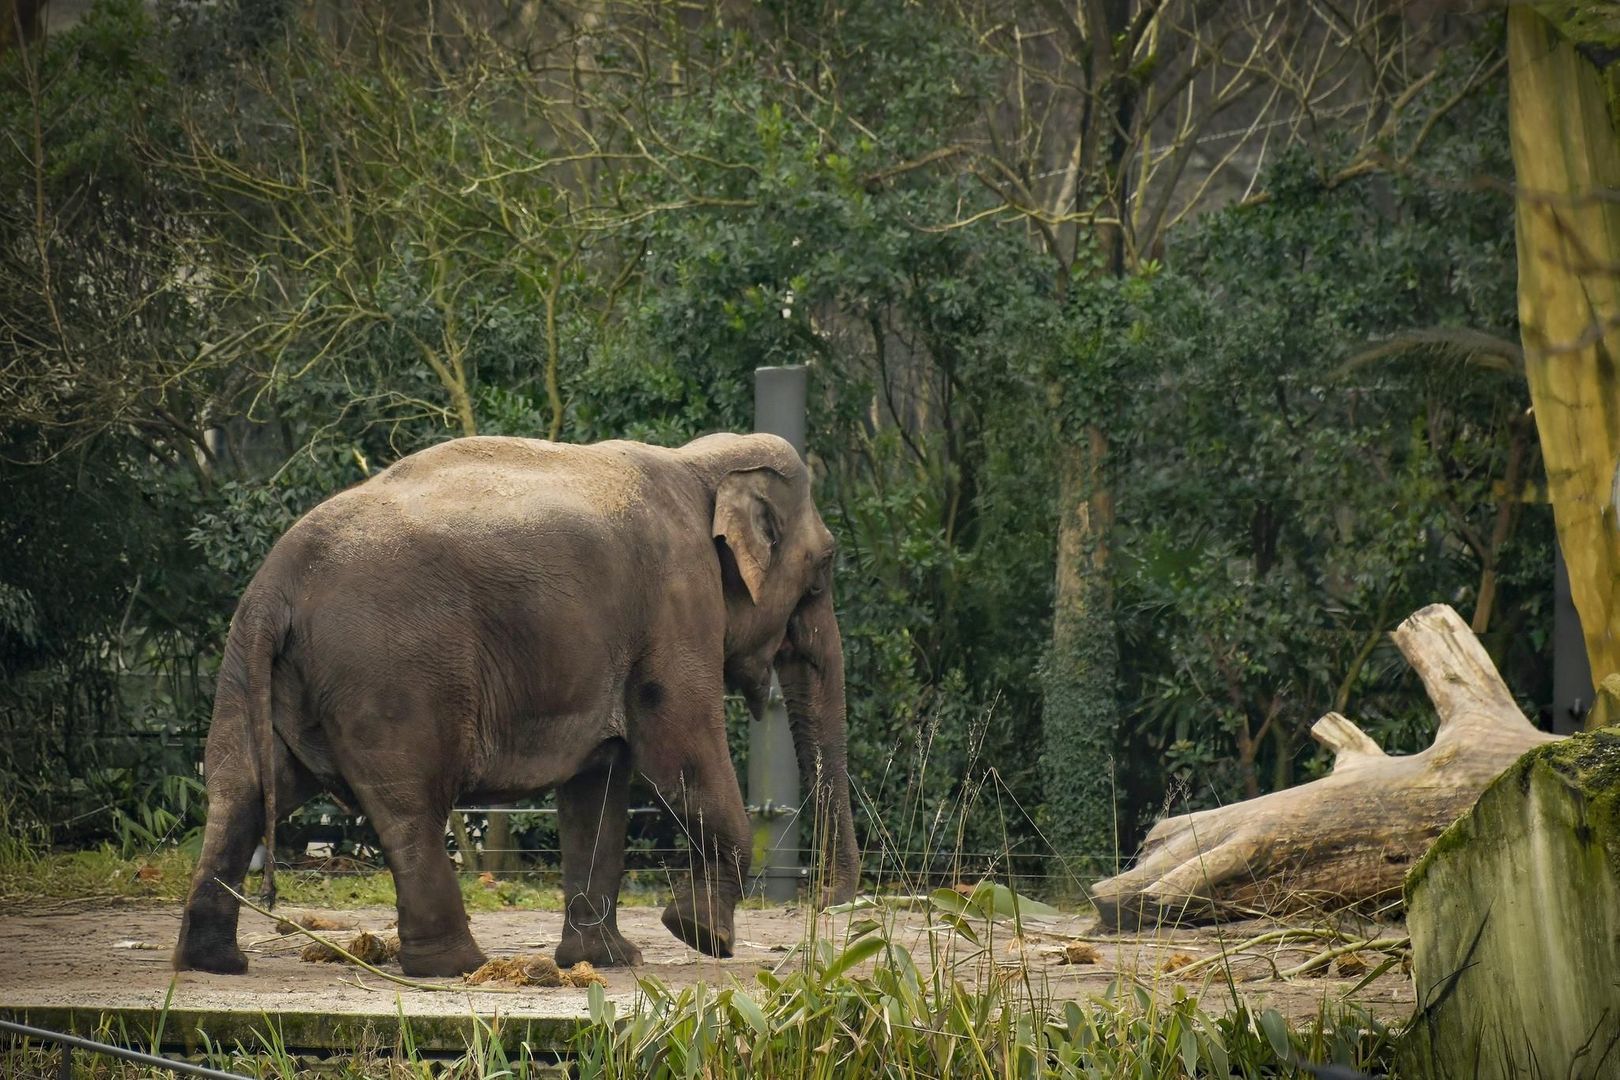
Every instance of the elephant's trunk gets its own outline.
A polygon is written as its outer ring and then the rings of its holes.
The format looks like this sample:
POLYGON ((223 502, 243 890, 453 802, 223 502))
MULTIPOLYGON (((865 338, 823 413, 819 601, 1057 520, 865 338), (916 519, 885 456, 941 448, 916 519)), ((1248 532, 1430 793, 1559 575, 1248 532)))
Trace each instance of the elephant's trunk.
POLYGON ((809 600, 793 617, 776 667, 786 702, 803 788, 814 794, 809 803, 817 839, 819 877, 823 904, 848 902, 857 892, 860 869, 851 807, 847 765, 844 669, 840 634, 829 591, 809 600))

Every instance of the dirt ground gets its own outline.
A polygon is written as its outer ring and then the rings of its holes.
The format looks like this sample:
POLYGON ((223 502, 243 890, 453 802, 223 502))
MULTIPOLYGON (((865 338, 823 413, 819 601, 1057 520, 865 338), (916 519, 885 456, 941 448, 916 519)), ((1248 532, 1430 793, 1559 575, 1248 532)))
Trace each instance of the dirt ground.
MULTIPOLYGON (((145 1010, 162 1008, 172 981, 168 958, 179 926, 179 906, 144 903, 90 908, 60 905, 0 914, 0 1013, 55 1007, 145 1010)), ((526 988, 509 994, 469 990, 437 993, 400 988, 353 968, 301 962, 297 954, 305 939, 281 937, 266 918, 244 910, 240 938, 252 961, 245 977, 183 973, 174 988, 173 1009, 230 1009, 256 1014, 301 1011, 332 1014, 481 1015, 565 1017, 586 1015, 585 990, 526 988)), ((1236 924, 1220 930, 1161 931, 1141 936, 1094 935, 1090 917, 1064 916, 1027 920, 1025 938, 1015 941, 1010 928, 997 930, 995 960, 1003 975, 1024 966, 1036 990, 1058 1000, 1101 995, 1112 979, 1126 974, 1159 994, 1181 985, 1213 1013, 1232 1006, 1219 963, 1189 974, 1165 969, 1219 953, 1219 940, 1244 941, 1271 928, 1265 923, 1236 924), (1080 938, 1097 948, 1096 963, 1062 963, 1062 945, 1080 938)), ((737 955, 722 962, 700 955, 671 937, 659 922, 658 908, 622 908, 620 929, 644 951, 644 967, 605 972, 610 997, 633 1009, 637 976, 652 976, 675 989, 698 982, 755 986, 756 971, 794 968, 807 927, 806 912, 792 908, 742 909, 737 914, 737 955)), ((1301 963, 1312 954, 1305 949, 1272 953, 1267 945, 1231 963, 1239 991, 1253 1007, 1275 1007, 1294 1020, 1312 1017, 1324 1001, 1343 999, 1361 976, 1273 978, 1271 970, 1301 963)), ((472 931, 491 957, 549 951, 561 932, 561 913, 516 910, 473 914, 472 931)), ((1413 1009, 1413 984, 1397 965, 1355 992, 1352 1000, 1385 1019, 1404 1019, 1413 1009)), ((923 912, 896 912, 892 935, 926 969, 929 954, 923 912)), ((395 919, 392 908, 318 912, 365 929, 383 930, 395 919)), ((852 915, 819 916, 825 938, 840 941, 852 915)), ((969 963, 958 970, 965 981, 989 976, 986 965, 969 963)))

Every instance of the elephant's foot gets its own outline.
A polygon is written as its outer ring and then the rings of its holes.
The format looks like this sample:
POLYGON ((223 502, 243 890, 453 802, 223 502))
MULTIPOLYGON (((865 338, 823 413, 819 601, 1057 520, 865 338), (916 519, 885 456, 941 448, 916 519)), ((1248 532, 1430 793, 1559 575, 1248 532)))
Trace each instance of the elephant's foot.
POLYGON ((641 951, 623 937, 615 926, 594 926, 582 929, 569 925, 564 927, 562 938, 555 952, 555 960, 559 967, 566 969, 581 961, 587 961, 597 967, 640 966, 643 961, 641 951))
POLYGON ((414 977, 452 977, 464 975, 477 969, 487 962, 487 957, 470 937, 466 936, 460 940, 449 942, 401 942, 399 961, 403 974, 414 977))
POLYGON ((708 955, 724 959, 733 956, 733 903, 714 906, 711 919, 704 916, 712 913, 706 910, 702 916, 691 899, 679 897, 664 910, 661 921, 672 934, 692 947, 708 955))
POLYGON ((172 965, 175 971, 193 970, 221 974, 243 974, 248 969, 248 957, 238 946, 236 939, 236 919, 233 914, 221 914, 205 905, 199 910, 188 907, 183 917, 178 941, 172 956, 172 965))
POLYGON ((248 966, 248 957, 234 942, 205 948, 193 940, 183 939, 176 948, 172 958, 173 967, 177 971, 193 970, 219 974, 235 975, 246 973, 248 966))

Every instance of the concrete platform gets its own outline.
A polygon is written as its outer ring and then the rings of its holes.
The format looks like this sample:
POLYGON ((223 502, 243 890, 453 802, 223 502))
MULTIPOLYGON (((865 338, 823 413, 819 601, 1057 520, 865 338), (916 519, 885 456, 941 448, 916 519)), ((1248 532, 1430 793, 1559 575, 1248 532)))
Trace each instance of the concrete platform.
MULTIPOLYGON (((560 1051, 589 1016, 586 990, 526 988, 505 993, 471 988, 432 992, 399 987, 352 967, 304 963, 296 955, 306 939, 281 937, 262 916, 244 911, 240 939, 252 962, 242 977, 171 972, 168 957, 178 931, 179 906, 146 904, 83 909, 60 906, 0 915, 0 1018, 84 1034, 110 1030, 116 1040, 195 1053, 204 1043, 254 1045, 272 1025, 285 1046, 310 1051, 392 1050, 404 1022, 420 1048, 460 1052, 481 1024, 496 1028, 509 1048, 523 1041, 540 1051, 560 1051)), ((646 963, 639 969, 603 971, 620 1017, 635 1010, 638 978, 655 978, 674 989, 700 982, 757 989, 756 972, 795 969, 809 922, 804 911, 785 907, 738 911, 736 956, 723 962, 702 956, 667 934, 656 908, 624 908, 620 929, 643 950, 646 963)), ((1090 918, 1068 916, 1040 920, 1021 942, 998 930, 997 964, 1024 965, 1044 996, 1057 1000, 1095 996, 1122 973, 1166 995, 1177 984, 1198 995, 1223 977, 1212 967, 1197 979, 1182 979, 1159 970, 1173 952, 1202 957, 1215 950, 1218 940, 1212 931, 1160 931, 1148 938, 1118 937, 1099 941, 1100 963, 1082 966, 1059 965, 1053 944, 1086 932, 1090 918)), ((560 912, 517 910, 472 915, 473 933, 491 956, 551 951, 562 929, 560 912)), ((1312 1017, 1323 1000, 1343 996, 1355 979, 1314 978, 1243 983, 1239 988, 1253 1005, 1276 1007, 1295 1020, 1312 1017)), ((1386 1018, 1405 1018, 1413 1003, 1410 979, 1395 970, 1360 990, 1355 1000, 1386 1018)), ((927 922, 921 913, 895 914, 893 938, 908 947, 925 971, 928 963, 927 922)), ((395 919, 392 908, 322 912, 366 929, 383 930, 395 919)), ((816 931, 830 941, 841 940, 849 917, 820 916, 816 931)), ((1231 1005, 1223 987, 1203 995, 1206 1008, 1217 1012, 1231 1005)), ((1225 940, 1251 936, 1267 927, 1258 923, 1226 928, 1225 940)), ((957 974, 968 981, 988 975, 989 964, 972 963, 957 974)), ((1237 976, 1264 975, 1270 966, 1237 961, 1237 976)))

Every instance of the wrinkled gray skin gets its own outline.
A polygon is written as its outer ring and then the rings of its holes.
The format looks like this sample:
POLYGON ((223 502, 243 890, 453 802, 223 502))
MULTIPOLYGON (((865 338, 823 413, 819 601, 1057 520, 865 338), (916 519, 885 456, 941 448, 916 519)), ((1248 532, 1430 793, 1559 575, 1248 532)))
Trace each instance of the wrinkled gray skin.
POLYGON ((277 543, 241 599, 227 640, 205 759, 210 814, 174 957, 175 968, 237 973, 247 966, 236 939, 239 905, 219 883, 239 888, 260 836, 273 837, 275 820, 323 788, 358 809, 375 825, 397 887, 401 966, 411 976, 444 976, 470 972, 486 959, 472 937, 444 840, 447 815, 457 801, 511 801, 551 788, 557 793, 567 915, 557 963, 637 964, 641 954, 616 928, 630 780, 641 776, 682 820, 695 854, 662 919, 675 936, 711 955, 731 955, 734 911, 750 864, 751 835, 726 743, 722 696, 729 686, 760 715, 773 666, 784 688, 801 771, 818 821, 826 822, 823 903, 851 898, 859 876, 846 772, 843 661, 831 587, 833 540, 812 503, 807 470, 789 444, 772 436, 715 435, 672 450, 623 441, 577 446, 510 438, 461 438, 415 454, 313 509, 277 543))

